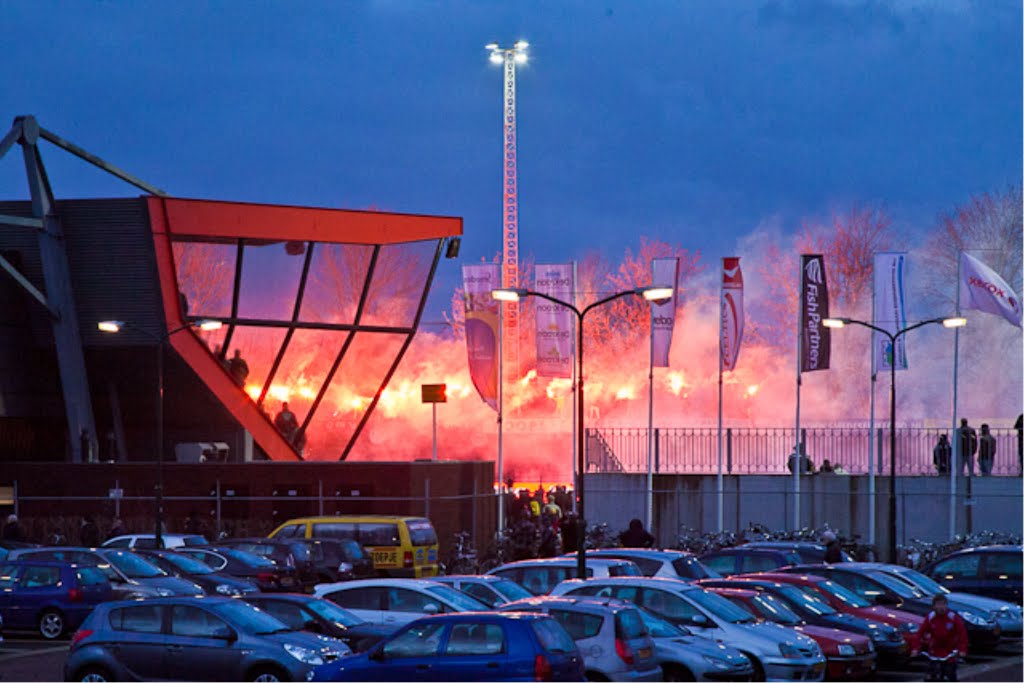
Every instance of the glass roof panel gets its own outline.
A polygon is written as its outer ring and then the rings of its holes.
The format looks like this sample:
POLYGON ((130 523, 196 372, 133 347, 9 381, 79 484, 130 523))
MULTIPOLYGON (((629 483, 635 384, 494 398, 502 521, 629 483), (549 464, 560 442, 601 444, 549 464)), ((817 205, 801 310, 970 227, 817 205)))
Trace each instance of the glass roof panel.
POLYGON ((362 324, 402 327, 410 327, 414 321, 430 270, 437 245, 436 241, 417 242, 382 246, 375 269, 362 320, 362 324))
POLYGON ((299 423, 303 422, 337 355, 349 333, 344 331, 334 331, 295 329, 281 362, 272 380, 272 387, 265 398, 264 407, 271 416, 280 411, 282 401, 289 401, 289 408, 295 415, 299 423))
POLYGON ((291 321, 307 246, 305 242, 280 242, 258 243, 246 240, 243 251, 241 284, 239 295, 238 316, 242 318, 291 321))
MULTIPOLYGON (((225 359, 229 372, 236 377, 236 382, 241 381, 247 394, 254 400, 259 397, 270 368, 286 334, 285 328, 245 326, 236 326, 230 340, 225 359), (240 352, 240 357, 245 363, 248 372, 235 374, 234 367, 236 350, 240 352)), ((271 387, 269 395, 274 393, 275 389, 271 387)))
POLYGON ((366 245, 316 243, 305 293, 300 313, 300 320, 307 322, 322 322, 340 324, 351 324, 354 320, 374 247, 366 245))
POLYGON ((175 241, 173 245, 174 260, 179 291, 185 296, 188 310, 185 315, 200 316, 225 317, 230 315, 235 266, 236 246, 229 244, 220 244, 208 242, 193 242, 175 241))

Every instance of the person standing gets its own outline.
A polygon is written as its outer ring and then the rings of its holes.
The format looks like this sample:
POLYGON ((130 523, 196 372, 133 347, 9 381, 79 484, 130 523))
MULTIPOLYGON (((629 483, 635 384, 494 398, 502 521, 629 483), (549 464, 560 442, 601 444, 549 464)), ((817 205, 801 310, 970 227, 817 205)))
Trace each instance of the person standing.
POLYGON ((822 539, 826 545, 824 560, 825 564, 833 564, 843 562, 842 550, 841 545, 835 533, 829 530, 822 533, 822 539))
POLYGON ((961 472, 966 471, 967 477, 972 477, 974 472, 974 456, 977 451, 978 445, 977 433, 973 428, 969 426, 967 418, 962 418, 960 427, 958 430, 958 436, 960 449, 961 467, 961 472))
POLYGON ((933 461, 935 469, 939 475, 944 475, 949 473, 952 453, 952 448, 950 443, 946 434, 941 434, 938 441, 933 450, 933 461))
POLYGON ((100 536, 98 528, 91 517, 86 516, 81 519, 79 534, 80 545, 91 548, 100 546, 100 536))
POLYGON ((275 416, 274 423, 277 428, 289 443, 292 443, 299 426, 297 419, 294 413, 290 411, 288 402, 283 402, 281 411, 275 416))
POLYGON ((7 541, 24 542, 26 539, 16 514, 9 514, 3 529, 2 536, 3 540, 7 541))
POLYGON ((107 537, 107 540, 118 536, 127 535, 128 531, 122 520, 119 518, 114 518, 110 531, 107 537))
POLYGON ((1018 456, 1018 463, 1019 467, 1018 472, 1019 477, 1024 476, 1024 414, 1020 414, 1015 422, 1014 427, 1017 432, 1018 456))
POLYGON ((978 465, 981 476, 990 476, 992 471, 996 449, 996 441, 990 432, 990 428, 988 424, 982 424, 980 436, 978 440, 978 465))
POLYGON ((635 518, 630 521, 628 530, 619 535, 619 539, 623 547, 630 548, 649 548, 653 547, 655 540, 653 536, 643 528, 643 523, 638 519, 635 518))
POLYGON ((249 372, 249 368, 247 363, 241 356, 239 349, 235 349, 233 357, 228 361, 228 369, 238 387, 244 387, 249 372))

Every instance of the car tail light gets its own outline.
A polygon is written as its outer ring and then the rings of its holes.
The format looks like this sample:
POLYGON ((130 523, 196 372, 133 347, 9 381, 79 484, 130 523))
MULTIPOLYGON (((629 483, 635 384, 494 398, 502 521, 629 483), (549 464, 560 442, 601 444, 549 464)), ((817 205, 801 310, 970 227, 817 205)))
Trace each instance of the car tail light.
POLYGON ((632 650, 625 641, 619 638, 616 638, 615 643, 615 647, 616 653, 626 665, 632 665, 634 662, 634 658, 632 650))
POLYGON ((90 636, 95 632, 93 630, 85 629, 81 629, 75 632, 71 640, 70 645, 73 648, 81 641, 90 636))
POLYGON ((534 681, 552 681, 552 668, 547 658, 542 655, 538 655, 535 657, 534 668, 534 681))
POLYGON ((68 600, 71 602, 79 602, 83 599, 83 595, 81 589, 77 588, 70 588, 68 592, 68 600))
POLYGON ((270 572, 260 572, 256 574, 256 580, 261 582, 270 583, 274 582, 275 578, 274 573, 270 572))
POLYGON ((403 557, 403 566, 407 568, 413 567, 413 555, 412 551, 405 551, 403 557))

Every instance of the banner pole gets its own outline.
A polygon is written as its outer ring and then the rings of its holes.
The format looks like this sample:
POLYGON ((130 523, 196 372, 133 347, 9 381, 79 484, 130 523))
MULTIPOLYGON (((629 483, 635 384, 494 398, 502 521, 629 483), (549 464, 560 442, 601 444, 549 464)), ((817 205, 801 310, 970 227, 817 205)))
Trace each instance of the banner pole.
POLYGON ((646 520, 645 524, 647 531, 651 533, 653 521, 653 402, 654 398, 653 381, 653 303, 649 307, 651 311, 650 342, 649 347, 649 398, 647 448, 646 506, 646 520))
POLYGON ((798 531, 800 527, 800 484, 801 456, 800 419, 802 372, 802 330, 804 305, 803 282, 803 258, 801 254, 798 280, 799 284, 798 289, 799 293, 796 374, 795 451, 793 474, 793 490, 794 494, 793 507, 793 531, 798 531))
POLYGON ((717 528, 720 533, 724 531, 724 505, 723 456, 723 363, 722 352, 723 341, 722 336, 723 318, 724 272, 725 264, 723 259, 723 278, 720 278, 720 296, 719 300, 720 306, 718 366, 718 455, 716 488, 717 500, 717 528))
MULTIPOLYGON (((578 409, 577 404, 578 397, 577 386, 578 379, 575 358, 575 353, 579 353, 574 341, 574 350, 572 368, 572 389, 573 411, 572 423, 573 427, 571 472, 573 489, 572 502, 572 509, 575 513, 577 509, 577 474, 576 465, 578 456, 577 449, 578 436, 577 431, 579 427, 577 420, 578 409)), ((573 273, 573 291, 572 302, 574 307, 578 307, 578 278, 577 261, 572 261, 573 273)), ((573 325, 579 324, 578 320, 573 316, 573 325)), ((576 340, 577 336, 575 329, 573 329, 573 339, 576 340)))
POLYGON ((498 380, 498 404, 497 427, 498 446, 497 451, 498 486, 498 528, 500 534, 505 528, 504 496, 501 489, 504 484, 503 457, 503 414, 504 390, 503 375, 504 353, 504 302, 499 305, 499 330, 498 351, 499 357, 498 380))
MULTIPOLYGON (((960 327, 955 328, 954 343, 953 383, 952 406, 952 423, 951 436, 953 440, 949 476, 949 521, 948 525, 949 539, 952 540, 956 534, 957 519, 956 498, 957 493, 956 478, 958 472, 961 467, 960 462, 962 456, 960 452, 961 440, 957 431, 958 375, 958 364, 960 327)), ((956 305, 956 316, 961 317, 960 282, 962 276, 961 267, 963 250, 959 250, 957 254, 956 305)))
MULTIPOLYGON (((868 543, 873 546, 876 541, 876 499, 874 422, 875 412, 875 393, 877 376, 876 371, 876 333, 872 330, 870 336, 871 341, 870 401, 869 429, 868 440, 869 451, 868 478, 869 489, 868 496, 868 543)), ((876 278, 873 271, 872 283, 872 315, 876 310, 876 291, 875 282, 876 278)), ((877 254, 873 266, 873 270, 877 267, 877 254)))

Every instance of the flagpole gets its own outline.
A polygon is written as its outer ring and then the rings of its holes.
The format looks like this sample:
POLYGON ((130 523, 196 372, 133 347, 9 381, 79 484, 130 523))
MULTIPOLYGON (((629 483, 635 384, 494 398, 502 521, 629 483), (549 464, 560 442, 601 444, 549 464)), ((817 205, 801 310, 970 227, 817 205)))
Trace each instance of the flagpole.
MULTIPOLYGON (((577 490, 577 474, 576 470, 577 456, 577 431, 578 427, 576 419, 577 413, 577 403, 578 395, 576 384, 578 380, 576 367, 577 363, 572 362, 572 375, 573 423, 572 455, 573 457, 570 468, 573 474, 572 483, 573 487, 572 504, 572 510, 576 512, 577 490)), ((577 262, 572 261, 573 273, 573 305, 578 307, 578 299, 577 295, 578 285, 577 274, 577 262)), ((573 340, 577 338, 576 332, 574 328, 573 333, 573 340)), ((579 323, 573 316, 573 326, 579 323)), ((574 348, 573 359, 578 350, 574 348)))
POLYGON ((653 302, 649 307, 651 311, 651 316, 649 354, 649 397, 647 459, 646 496, 646 527, 649 533, 652 529, 653 515, 653 401, 654 397, 653 386, 653 329, 654 319, 653 302))
MULTIPOLYGON (((869 456, 868 471, 869 497, 868 516, 869 544, 873 546, 876 542, 876 497, 874 420, 875 414, 875 393, 877 377, 876 368, 876 333, 872 331, 871 338, 870 410, 868 439, 869 443, 869 456)), ((877 267, 877 254, 873 266, 872 289, 872 314, 874 318, 876 308, 875 270, 877 267)))
MULTIPOLYGON (((958 375, 958 360, 960 328, 956 327, 954 337, 953 393, 952 398, 952 425, 951 436, 954 442, 951 449, 952 457, 950 464, 949 479, 949 539, 952 540, 956 534, 956 519, 957 515, 956 502, 956 477, 960 467, 959 462, 962 455, 960 454, 961 440, 957 431, 958 375)), ((959 250, 957 255, 956 304, 956 318, 961 316, 960 282, 962 277, 961 266, 963 250, 959 250)))
POLYGON ((503 465, 503 403, 504 399, 503 380, 503 370, 504 356, 503 352, 504 338, 504 302, 499 302, 499 330, 498 351, 499 357, 498 380, 498 408, 497 425, 498 447, 497 451, 498 487, 499 494, 498 503, 498 528, 500 534, 505 528, 504 497, 501 493, 504 482, 503 465))
POLYGON ((802 366, 802 330, 804 305, 803 286, 803 258, 801 255, 798 280, 799 284, 798 289, 799 295, 796 371, 796 395, 795 436, 796 442, 793 475, 793 489, 794 493, 793 510, 793 530, 797 531, 800 527, 800 488, 801 454, 800 412, 801 402, 802 366))
POLYGON ((722 397, 723 383, 723 363, 722 352, 723 341, 722 336, 723 318, 724 273, 725 265, 723 257, 723 276, 720 280, 720 296, 719 300, 720 306, 719 342, 718 365, 718 442, 717 487, 717 528, 720 533, 724 531, 724 498, 723 491, 724 487, 723 474, 723 401, 722 397))

